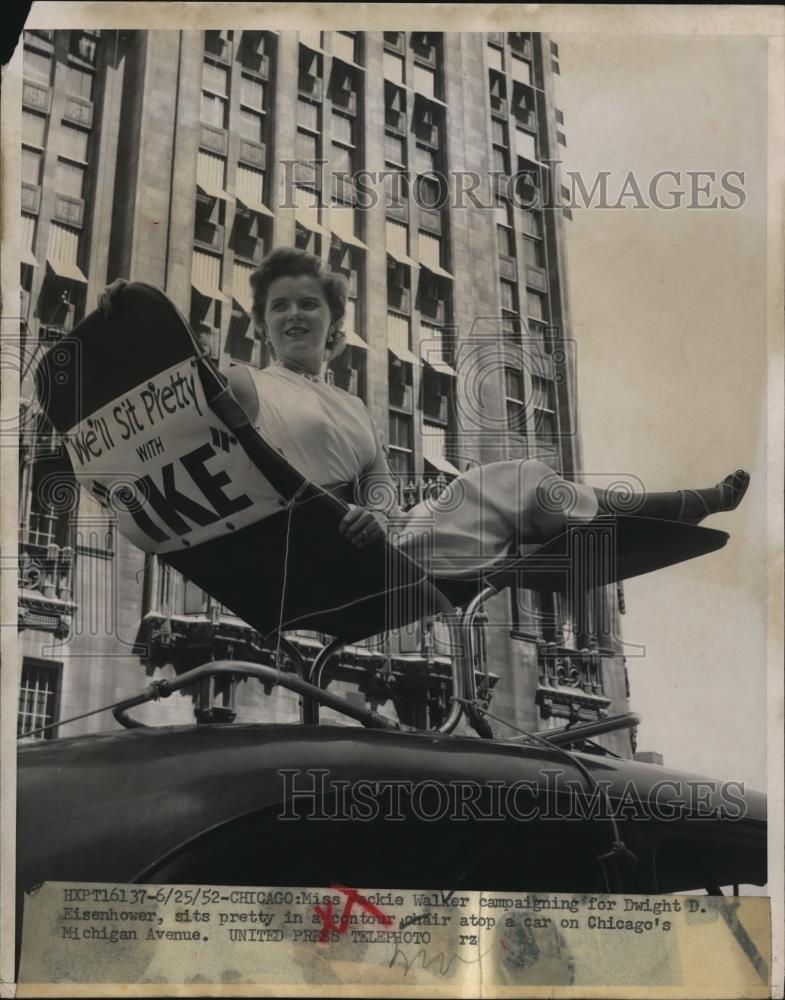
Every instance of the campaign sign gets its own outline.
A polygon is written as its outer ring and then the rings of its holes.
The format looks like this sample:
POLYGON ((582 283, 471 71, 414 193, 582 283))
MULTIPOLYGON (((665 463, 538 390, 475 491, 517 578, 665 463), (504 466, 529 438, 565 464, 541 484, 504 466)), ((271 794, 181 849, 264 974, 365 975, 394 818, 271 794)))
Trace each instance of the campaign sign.
POLYGON ((210 410, 195 365, 189 360, 176 365, 117 398, 71 429, 64 437, 78 482, 100 503, 117 514, 119 531, 142 550, 164 554, 202 543, 255 522, 279 510, 279 496, 246 455, 238 441, 210 410))

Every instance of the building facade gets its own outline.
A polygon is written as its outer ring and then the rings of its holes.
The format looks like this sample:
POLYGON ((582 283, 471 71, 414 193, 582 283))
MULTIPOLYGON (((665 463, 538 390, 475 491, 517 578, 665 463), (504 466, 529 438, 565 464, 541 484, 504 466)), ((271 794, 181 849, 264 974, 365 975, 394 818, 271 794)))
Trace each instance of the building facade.
MULTIPOLYGON (((381 430, 405 506, 474 464, 539 456, 569 479, 581 476, 581 454, 566 276, 565 232, 570 210, 559 207, 558 151, 566 141, 554 94, 559 47, 546 36, 523 33, 192 31, 70 31, 28 31, 23 38, 22 335, 30 362, 22 380, 19 625, 21 630, 20 733, 138 693, 153 678, 171 676, 211 658, 271 659, 250 628, 187 581, 122 540, 103 511, 68 487, 61 447, 39 414, 30 374, 41 351, 53 347, 95 304, 102 289, 118 276, 160 286, 190 320, 203 345, 221 365, 269 363, 251 320, 250 273, 273 246, 292 243, 310 250, 348 278, 347 348, 330 366, 335 383, 363 399, 381 430)), ((494 714, 528 731, 628 710, 629 695, 618 627, 622 588, 604 586, 566 598, 524 590, 500 594, 488 604, 478 663, 494 714)), ((449 698, 449 660, 441 623, 424 621, 402 634, 382 636, 344 652, 335 687, 418 726, 435 723, 449 698)), ((299 717, 296 697, 249 681, 210 683, 139 712, 146 722, 186 723, 194 719, 291 720, 299 717)), ((104 713, 45 734, 74 735, 111 724, 104 713)), ((325 640, 312 632, 289 635, 307 653, 325 640)), ((604 738, 617 753, 633 751, 629 732, 604 738)))

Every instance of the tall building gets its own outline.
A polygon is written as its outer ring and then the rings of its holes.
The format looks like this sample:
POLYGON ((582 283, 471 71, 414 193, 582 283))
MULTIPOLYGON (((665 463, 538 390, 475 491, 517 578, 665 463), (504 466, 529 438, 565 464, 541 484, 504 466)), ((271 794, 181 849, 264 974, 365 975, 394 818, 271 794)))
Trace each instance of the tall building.
MULTIPOLYGON (((251 321, 250 273, 273 245, 296 244, 318 255, 348 278, 347 349, 331 366, 335 383, 363 398, 384 437, 406 506, 473 464, 526 456, 540 456, 569 479, 580 477, 581 455, 566 285, 565 232, 569 211, 559 207, 558 153, 566 137, 553 94, 559 47, 544 35, 521 33, 194 31, 70 31, 29 31, 24 35, 22 331, 31 363, 96 305, 99 293, 117 276, 159 285, 189 319, 205 348, 221 365, 269 363, 251 321)), ((195 586, 123 541, 101 509, 62 486, 60 445, 39 415, 28 372, 22 384, 20 588, 19 613, 23 653, 19 722, 20 732, 138 693, 152 678, 171 676, 210 658, 270 659, 251 629, 195 586)), ((605 587, 567 599, 520 589, 489 601, 477 662, 495 714, 529 731, 627 710, 628 692, 618 626, 622 589, 605 587)), ((338 665, 336 687, 419 726, 436 723, 450 698, 447 648, 439 622, 423 624, 349 648, 338 665)), ((145 722, 188 722, 200 719, 289 720, 298 717, 295 696, 250 681, 214 683, 139 711, 145 722)), ((72 735, 112 724, 105 713, 46 734, 72 735)), ((322 645, 322 635, 299 632, 289 636, 306 652, 322 645)), ((612 750, 631 753, 629 732, 604 738, 612 750)))

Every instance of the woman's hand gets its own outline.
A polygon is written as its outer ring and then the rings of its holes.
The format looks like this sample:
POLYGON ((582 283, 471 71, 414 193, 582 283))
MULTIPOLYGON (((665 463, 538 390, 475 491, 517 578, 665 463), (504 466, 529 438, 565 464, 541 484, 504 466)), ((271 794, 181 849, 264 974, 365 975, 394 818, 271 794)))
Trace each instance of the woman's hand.
POLYGON ((383 514, 360 507, 353 507, 345 515, 339 527, 339 531, 351 542, 359 548, 364 547, 386 537, 386 520, 383 514))
POLYGON ((104 292, 99 295, 97 307, 105 316, 107 319, 111 319, 117 308, 119 296, 124 287, 128 284, 127 279, 119 278, 105 288, 104 292))

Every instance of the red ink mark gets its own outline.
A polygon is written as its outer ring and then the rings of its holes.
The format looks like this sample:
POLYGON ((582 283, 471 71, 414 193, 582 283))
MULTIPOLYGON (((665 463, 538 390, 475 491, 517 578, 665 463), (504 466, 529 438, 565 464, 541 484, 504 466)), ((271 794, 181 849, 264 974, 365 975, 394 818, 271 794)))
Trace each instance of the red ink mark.
POLYGON ((505 942, 504 939, 501 939, 500 942, 503 949, 504 947, 505 951, 507 947, 505 942))
POLYGON ((371 903, 355 890, 335 884, 333 888, 344 894, 346 898, 340 920, 336 922, 333 909, 333 902, 329 901, 325 909, 318 904, 314 906, 314 912, 322 920, 322 928, 319 939, 320 943, 328 942, 330 931, 336 931, 340 934, 344 934, 348 928, 352 907, 357 904, 375 919, 385 926, 393 924, 393 918, 383 913, 378 907, 371 903))

